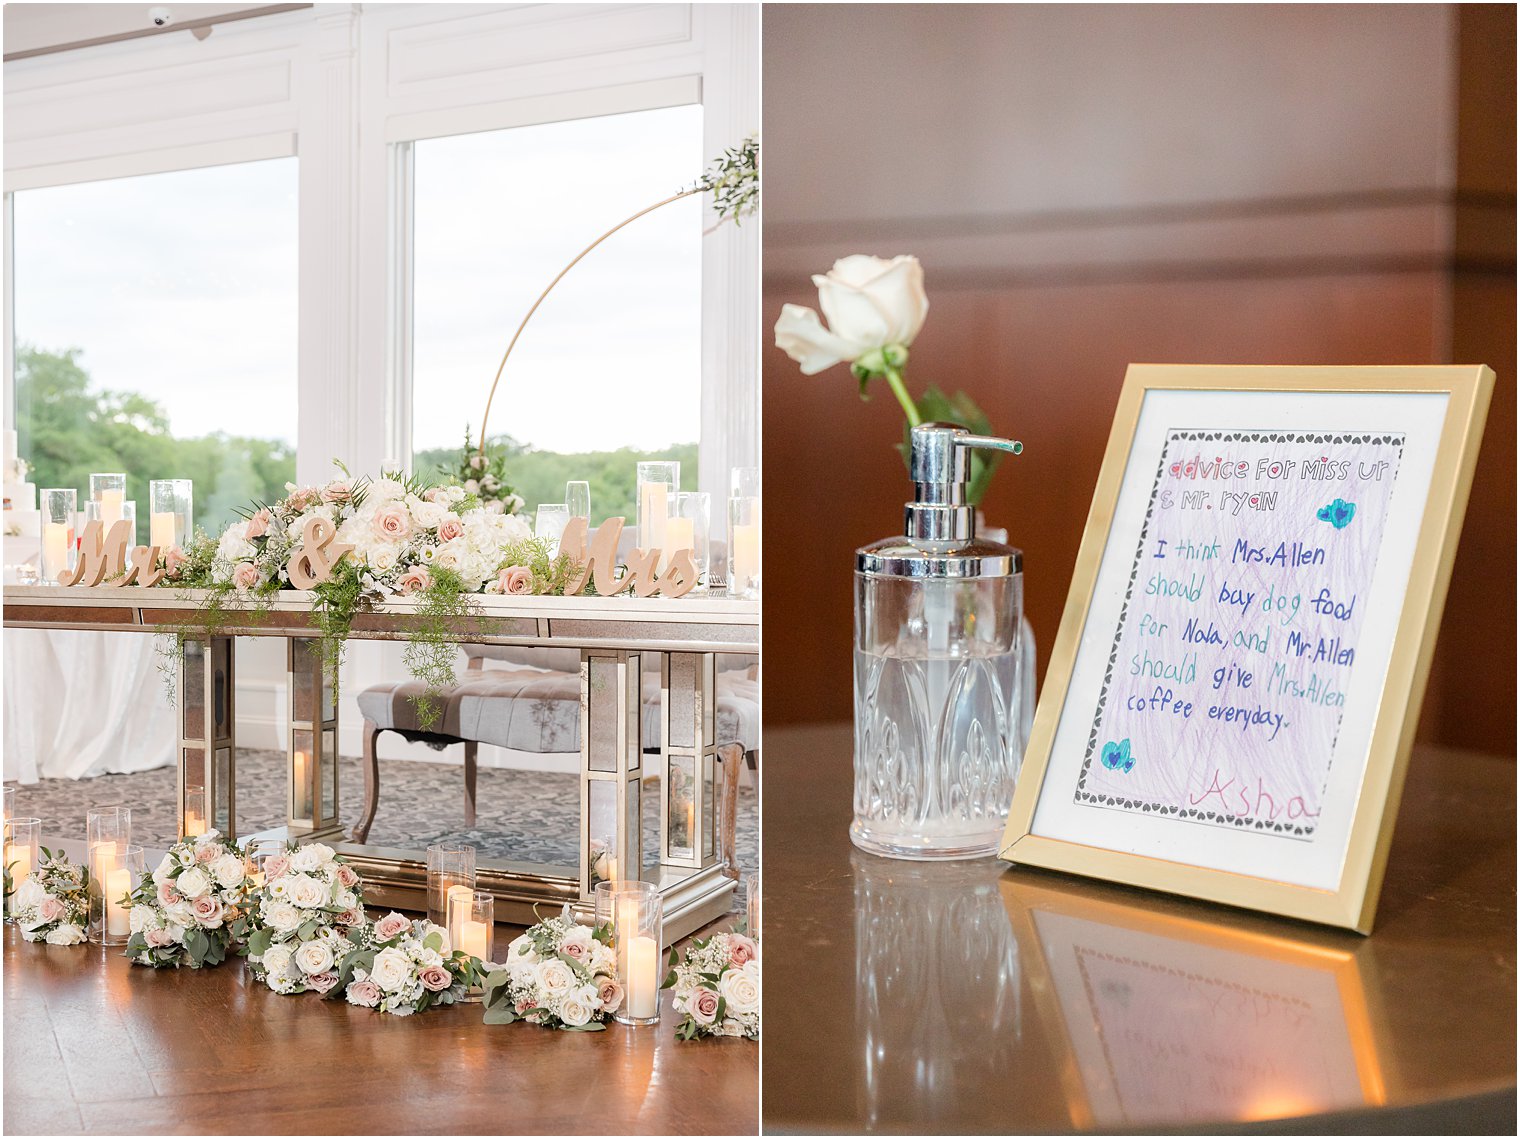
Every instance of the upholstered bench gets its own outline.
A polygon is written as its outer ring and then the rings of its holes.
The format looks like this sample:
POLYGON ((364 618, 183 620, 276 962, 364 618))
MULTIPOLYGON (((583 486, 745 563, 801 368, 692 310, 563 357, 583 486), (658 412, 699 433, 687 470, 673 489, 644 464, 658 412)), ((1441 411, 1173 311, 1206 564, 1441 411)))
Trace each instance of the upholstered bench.
MULTIPOLYGON (((430 730, 422 730, 414 699, 425 690, 418 681, 379 683, 359 693, 358 704, 364 719, 363 740, 365 807, 352 836, 357 843, 366 842, 379 802, 378 736, 387 731, 439 749, 457 743, 464 744, 465 826, 475 825, 478 744, 485 743, 523 752, 578 753, 580 746, 579 650, 471 645, 462 647, 468 658, 468 670, 461 682, 441 696, 441 714, 430 730), (510 667, 485 668, 486 660, 500 660, 510 667)), ((733 668, 720 666, 717 678, 715 733, 724 757, 720 794, 721 832, 730 851, 740 764, 747 758, 753 768, 760 735, 757 666, 733 668)), ((646 748, 657 747, 660 736, 660 678, 657 665, 643 675, 643 732, 646 748)), ((725 658, 723 664, 745 664, 754 658, 725 658)))

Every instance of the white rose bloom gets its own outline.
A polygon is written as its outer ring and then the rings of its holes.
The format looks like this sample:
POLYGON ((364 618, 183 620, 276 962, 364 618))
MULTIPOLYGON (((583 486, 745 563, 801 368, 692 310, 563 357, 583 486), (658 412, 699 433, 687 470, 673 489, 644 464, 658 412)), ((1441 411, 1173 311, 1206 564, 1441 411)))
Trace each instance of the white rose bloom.
POLYGON ((813 309, 791 304, 784 305, 775 327, 775 343, 800 364, 802 373, 811 376, 841 362, 854 361, 874 349, 909 346, 923 326, 928 309, 921 264, 912 256, 900 256, 888 261, 858 254, 838 260, 828 274, 812 277, 819 291, 819 304, 830 325, 826 329, 813 309))
POLYGON ((163 927, 173 944, 183 944, 188 923, 171 920, 167 916, 163 927))
POLYGON ((463 487, 464 491, 468 494, 478 494, 479 490, 479 484, 477 480, 473 479, 469 479, 464 482, 463 487))
POLYGON ((443 488, 443 495, 446 501, 452 505, 456 505, 463 501, 466 496, 466 492, 463 487, 456 485, 451 485, 443 488))
POLYGON ((135 905, 129 908, 129 930, 133 933, 142 933, 149 929, 157 928, 159 924, 153 907, 146 905, 135 905))
POLYGON ((730 1012, 741 1015, 756 1011, 759 1006, 760 995, 758 970, 754 968, 757 964, 753 959, 740 969, 730 969, 723 974, 718 983, 718 992, 725 1000, 730 1012))
POLYGON ((539 985, 547 994, 560 994, 569 990, 574 986, 575 978, 569 967, 562 961, 555 959, 542 962, 535 967, 536 977, 539 985))
POLYGON ((295 952, 294 959, 296 964, 302 972, 309 976, 325 972, 334 966, 334 952, 324 940, 315 939, 304 943, 295 952))
POLYGON ((225 889, 232 889, 243 882, 246 873, 243 860, 230 852, 222 855, 211 864, 211 871, 218 884, 225 889))
POLYGON ((46 891, 33 876, 28 875, 14 891, 9 902, 10 907, 18 910, 23 909, 29 909, 40 905, 48 896, 46 891))
POLYGON ((408 499, 408 505, 413 518, 419 526, 425 529, 436 529, 446 513, 445 508, 441 505, 414 496, 408 499))
POLYGON ((272 945, 263 955, 262 964, 271 982, 277 979, 288 979, 293 972, 294 954, 289 945, 272 945))
POLYGON ((84 930, 76 924, 62 924, 47 933, 45 940, 47 944, 69 946, 82 943, 87 939, 84 930))
POLYGON ((510 967, 537 964, 539 959, 531 939, 527 934, 521 934, 509 944, 505 963, 510 967))
POLYGON ((559 1010, 560 1019, 568 1026, 573 1027, 583 1026, 591 1021, 594 1011, 600 1004, 595 990, 588 987, 581 987, 565 994, 560 1001, 559 1010))
POLYGON ((321 843, 311 843, 300 847, 291 857, 291 869, 303 873, 318 869, 333 859, 334 853, 331 847, 321 843))
POLYGON ((440 568, 454 570, 460 570, 468 552, 464 539, 456 539, 438 546, 432 560, 440 568))
POLYGON ((344 888, 340 888, 335 892, 332 904, 345 910, 354 908, 358 906, 358 897, 354 891, 344 888))
POLYGON ((264 913, 265 922, 279 933, 289 933, 297 929, 304 919, 301 913, 294 905, 287 901, 276 900, 267 906, 264 913))
POLYGON ((394 993, 402 989, 410 979, 413 971, 413 964, 404 952, 397 948, 393 947, 382 950, 376 955, 371 972, 371 979, 384 991, 394 993))
POLYGON ((177 879, 176 888, 181 894, 188 898, 197 898, 207 893, 211 888, 211 880, 207 873, 198 867, 185 870, 177 879))
POLYGON ((297 874, 290 877, 286 898, 296 906, 305 909, 311 909, 326 905, 330 899, 329 887, 318 879, 306 874, 297 874))
POLYGON ((173 855, 166 854, 152 873, 153 882, 157 885, 170 880, 174 870, 178 868, 178 864, 173 855))
POLYGON ((381 477, 370 484, 366 500, 366 504, 386 502, 405 498, 406 492, 404 486, 396 480, 381 477))
POLYGON ((377 548, 373 552, 366 560, 368 565, 380 573, 387 573, 396 566, 398 559, 398 553, 396 547, 390 544, 386 544, 377 548))

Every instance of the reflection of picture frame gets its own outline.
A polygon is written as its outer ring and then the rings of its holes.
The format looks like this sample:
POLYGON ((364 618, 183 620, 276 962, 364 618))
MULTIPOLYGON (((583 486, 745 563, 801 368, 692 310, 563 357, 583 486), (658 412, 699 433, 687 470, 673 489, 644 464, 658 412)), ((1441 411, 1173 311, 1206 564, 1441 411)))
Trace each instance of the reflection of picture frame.
POLYGON ((1053 888, 1026 877, 1011 879, 1005 893, 1040 1023, 1065 1056, 1058 1064, 1074 1130, 1123 1130, 1295 1117, 1387 1102, 1378 1044, 1383 1034, 1381 1011, 1370 1002, 1356 953, 1329 943, 1330 933, 1316 941, 1291 939, 1053 888))
POLYGON ((1369 932, 1493 382, 1487 367, 1240 367, 1133 365, 1127 373, 1005 835, 1003 858, 1369 932))

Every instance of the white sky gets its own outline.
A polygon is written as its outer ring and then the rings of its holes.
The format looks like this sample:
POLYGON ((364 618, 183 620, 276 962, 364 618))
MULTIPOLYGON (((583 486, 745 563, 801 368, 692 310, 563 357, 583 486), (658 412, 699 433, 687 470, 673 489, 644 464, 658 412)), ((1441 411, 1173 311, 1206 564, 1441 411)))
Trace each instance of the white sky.
MULTIPOLYGON (((28 191, 15 194, 16 339, 46 349, 81 348, 80 361, 98 387, 139 390, 164 404, 176 435, 195 436, 217 430, 294 441, 296 396, 297 158, 28 191)), ((491 378, 515 326, 547 282, 601 231, 692 182, 703 167, 699 105, 418 142, 415 149, 414 447, 459 446, 466 422, 477 430, 491 378)), ((700 207, 695 198, 665 207, 623 229, 573 270, 538 311, 508 363, 489 425, 542 449, 568 451, 634 446, 651 448, 698 439, 700 419, 700 207)))

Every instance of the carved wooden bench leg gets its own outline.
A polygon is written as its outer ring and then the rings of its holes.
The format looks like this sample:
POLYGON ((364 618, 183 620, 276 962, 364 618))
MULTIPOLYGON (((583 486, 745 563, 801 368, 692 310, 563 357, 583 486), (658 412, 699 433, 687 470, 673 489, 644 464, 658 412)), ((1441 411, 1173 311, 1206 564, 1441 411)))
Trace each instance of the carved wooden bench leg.
POLYGON ((378 807, 379 789, 379 778, 376 742, 381 729, 372 721, 365 719, 362 736, 365 791, 365 801, 362 814, 352 833, 353 841, 360 844, 365 843, 378 807))
POLYGON ((745 756, 743 745, 736 743, 720 747, 716 753, 720 765, 721 791, 718 828, 719 853, 724 875, 735 880, 741 878, 736 856, 736 831, 737 797, 745 756))
POLYGON ((465 740, 464 745, 465 823, 467 828, 473 828, 476 823, 477 754, 478 745, 477 741, 465 740))

